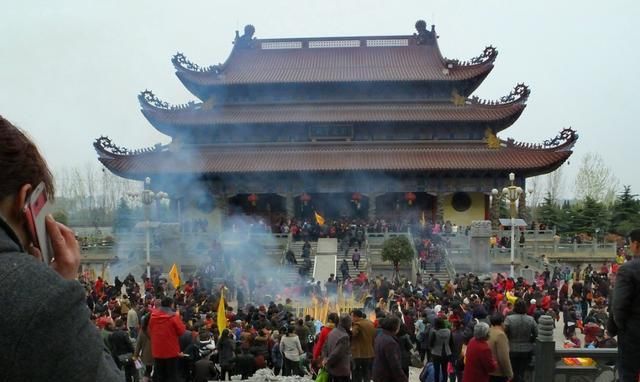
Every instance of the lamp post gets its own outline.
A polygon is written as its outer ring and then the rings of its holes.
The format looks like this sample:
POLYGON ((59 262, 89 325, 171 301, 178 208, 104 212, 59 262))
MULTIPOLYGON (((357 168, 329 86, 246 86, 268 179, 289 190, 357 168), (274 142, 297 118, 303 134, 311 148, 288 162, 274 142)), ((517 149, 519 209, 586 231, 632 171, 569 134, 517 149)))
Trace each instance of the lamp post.
POLYGON ((155 193, 150 189, 151 179, 146 176, 144 184, 144 189, 138 193, 130 193, 129 196, 135 199, 139 197, 144 206, 145 224, 145 243, 146 261, 147 277, 151 278, 150 265, 150 212, 151 204, 156 200, 160 201, 169 197, 167 193, 160 191, 155 193))
POLYGON ((511 229, 510 252, 510 277, 514 277, 515 244, 515 220, 517 211, 516 208, 516 203, 523 192, 522 188, 514 185, 515 177, 515 173, 509 173, 510 186, 503 188, 502 192, 499 192, 495 187, 492 191, 492 195, 496 198, 502 199, 502 197, 506 197, 510 203, 511 229))

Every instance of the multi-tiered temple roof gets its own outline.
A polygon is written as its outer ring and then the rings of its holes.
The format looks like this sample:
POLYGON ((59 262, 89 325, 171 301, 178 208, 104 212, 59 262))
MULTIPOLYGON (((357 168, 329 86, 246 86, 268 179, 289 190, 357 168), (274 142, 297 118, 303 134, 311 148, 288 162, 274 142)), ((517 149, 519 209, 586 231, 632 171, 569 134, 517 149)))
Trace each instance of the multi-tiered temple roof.
POLYGON ((498 51, 488 46, 479 56, 466 62, 444 58, 439 49, 435 30, 419 21, 414 35, 323 38, 255 39, 253 26, 247 26, 242 36, 237 35, 231 54, 223 64, 201 67, 192 63, 180 52, 173 59, 177 77, 198 100, 177 107, 164 102, 148 90, 139 96, 143 114, 157 130, 172 137, 172 144, 144 150, 132 151, 118 147, 104 137, 94 143, 101 162, 113 172, 125 177, 141 179, 156 174, 229 174, 362 171, 381 172, 515 172, 524 177, 552 171, 568 159, 578 134, 567 128, 559 136, 540 145, 523 144, 497 138, 497 134, 515 122, 524 110, 530 89, 521 83, 500 100, 486 101, 471 95, 492 70, 498 51))

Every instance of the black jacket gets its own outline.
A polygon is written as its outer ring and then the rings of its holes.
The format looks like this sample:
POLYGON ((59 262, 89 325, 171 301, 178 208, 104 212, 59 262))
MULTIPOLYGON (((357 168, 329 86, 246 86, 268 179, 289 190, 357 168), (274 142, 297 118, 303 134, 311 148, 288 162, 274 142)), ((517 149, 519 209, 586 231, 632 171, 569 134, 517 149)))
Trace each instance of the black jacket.
POLYGON ((0 319, 0 381, 34 381, 123 381, 124 376, 116 366, 98 331, 89 319, 90 313, 87 307, 85 292, 79 282, 63 279, 52 269, 24 252, 17 237, 4 220, 0 217, 0 306, 3 310, 0 319))
POLYGON ((119 329, 110 334, 108 339, 110 350, 116 364, 121 367, 124 366, 118 361, 118 356, 126 354, 131 354, 133 356, 134 348, 129 337, 128 333, 123 330, 119 329))
POLYGON ((637 257, 619 267, 616 277, 615 287, 613 295, 612 312, 613 319, 618 331, 618 341, 624 349, 623 355, 625 359, 636 360, 640 359, 640 257, 637 257))

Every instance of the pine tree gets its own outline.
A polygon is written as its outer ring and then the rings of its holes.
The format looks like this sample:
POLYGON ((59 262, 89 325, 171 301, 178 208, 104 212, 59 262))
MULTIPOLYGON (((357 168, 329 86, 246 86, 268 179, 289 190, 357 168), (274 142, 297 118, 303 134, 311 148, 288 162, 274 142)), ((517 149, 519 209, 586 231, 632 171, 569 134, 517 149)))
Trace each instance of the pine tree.
POLYGON ((628 235, 631 230, 640 227, 640 203, 637 199, 637 195, 631 193, 631 189, 630 186, 624 186, 622 193, 617 197, 611 209, 611 231, 624 236, 628 235))
POLYGON ((575 209, 568 200, 565 200, 560 210, 559 215, 557 230, 562 233, 576 233, 572 229, 572 225, 574 213, 575 213, 575 209))
POLYGON ((542 203, 538 208, 537 216, 540 223, 544 223, 548 228, 558 227, 561 222, 561 212, 559 207, 553 199, 552 195, 548 192, 545 196, 542 203))
POLYGON ((589 196, 587 196, 582 204, 577 207, 574 212, 571 224, 571 231, 577 233, 585 233, 592 234, 598 229, 602 232, 607 232, 609 225, 609 215, 604 203, 600 202, 589 196))

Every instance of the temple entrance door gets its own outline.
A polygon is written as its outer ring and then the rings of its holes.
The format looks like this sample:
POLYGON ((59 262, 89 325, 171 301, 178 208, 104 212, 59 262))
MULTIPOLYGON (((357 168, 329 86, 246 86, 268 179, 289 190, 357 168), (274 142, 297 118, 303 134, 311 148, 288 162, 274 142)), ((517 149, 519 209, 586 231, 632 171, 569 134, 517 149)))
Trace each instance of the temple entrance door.
POLYGON ((275 194, 237 194, 229 199, 228 206, 228 211, 230 216, 237 215, 255 216, 257 218, 262 218, 265 222, 269 222, 272 228, 277 227, 274 232, 279 232, 279 227, 286 219, 285 197, 275 194))
POLYGON ((381 195, 376 198, 376 217, 385 219, 389 222, 393 222, 402 221, 412 223, 420 223, 423 217, 427 221, 434 221, 436 212, 436 197, 427 193, 421 192, 414 192, 415 200, 409 202, 406 198, 406 193, 388 193, 381 195))
POLYGON ((368 217, 369 197, 360 194, 356 195, 353 193, 311 193, 296 197, 295 202, 296 217, 308 220, 315 220, 314 212, 318 212, 321 216, 327 220, 336 220, 345 218, 350 219, 365 219, 368 217))

